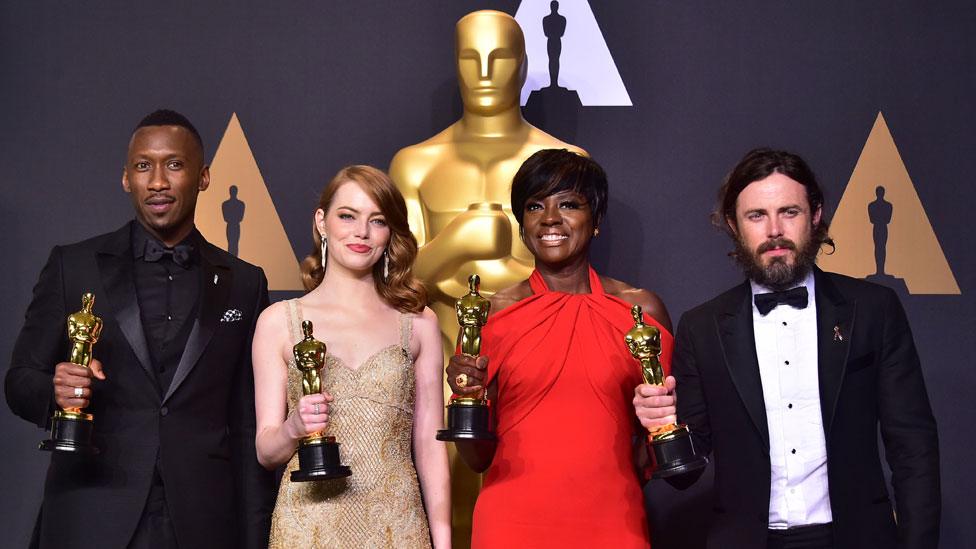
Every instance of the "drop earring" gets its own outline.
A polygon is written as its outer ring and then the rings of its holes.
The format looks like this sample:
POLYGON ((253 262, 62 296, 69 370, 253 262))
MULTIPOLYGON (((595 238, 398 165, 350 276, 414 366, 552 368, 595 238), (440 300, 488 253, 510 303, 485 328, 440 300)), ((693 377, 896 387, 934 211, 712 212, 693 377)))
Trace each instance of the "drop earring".
POLYGON ((384 282, 388 280, 389 274, 389 255, 386 249, 383 254, 384 258, 383 276, 384 282))
POLYGON ((327 256, 327 240, 326 236, 323 232, 320 236, 321 246, 320 245, 321 251, 321 264, 324 269, 324 265, 325 267, 327 256))

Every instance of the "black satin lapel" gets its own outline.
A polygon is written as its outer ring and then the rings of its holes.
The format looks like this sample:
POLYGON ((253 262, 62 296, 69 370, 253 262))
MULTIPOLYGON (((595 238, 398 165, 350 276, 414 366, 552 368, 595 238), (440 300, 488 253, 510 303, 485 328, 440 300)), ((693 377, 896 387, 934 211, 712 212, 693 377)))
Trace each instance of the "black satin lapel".
POLYGON ((767 451, 769 447, 769 436, 762 385, 755 345, 755 340, 751 304, 749 300, 751 294, 747 285, 745 294, 738 307, 719 315, 716 319, 727 367, 733 382, 760 436, 767 451))
POLYGON ((819 390, 821 403, 822 417, 825 435, 829 435, 835 410, 845 373, 847 360, 850 348, 854 322, 855 302, 846 302, 824 276, 816 280, 816 288, 819 390))
MULTIPOLYGON (((99 254, 97 258, 98 266, 105 290, 108 294, 103 301, 101 296, 96 296, 96 300, 106 303, 112 310, 121 331, 153 385, 157 384, 143 328, 134 281, 132 258, 126 255, 99 254)), ((111 364, 105 366, 111 369, 111 364)))
POLYGON ((210 263, 205 259, 201 260, 201 302, 198 314, 187 340, 186 346, 169 388, 163 400, 164 404, 172 396, 196 365, 209 342, 226 307, 229 297, 232 280, 232 271, 228 268, 210 263))

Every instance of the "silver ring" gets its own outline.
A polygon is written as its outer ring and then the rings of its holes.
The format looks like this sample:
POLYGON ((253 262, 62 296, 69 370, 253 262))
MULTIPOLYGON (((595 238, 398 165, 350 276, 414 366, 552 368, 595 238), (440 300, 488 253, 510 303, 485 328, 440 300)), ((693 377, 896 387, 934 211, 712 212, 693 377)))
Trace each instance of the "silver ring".
POLYGON ((319 413, 320 415, 320 406, 317 402, 314 406, 314 414, 318 415, 319 413))
POLYGON ((84 393, 83 394, 83 389, 80 387, 75 387, 74 390, 74 397, 78 398, 82 398, 84 393))

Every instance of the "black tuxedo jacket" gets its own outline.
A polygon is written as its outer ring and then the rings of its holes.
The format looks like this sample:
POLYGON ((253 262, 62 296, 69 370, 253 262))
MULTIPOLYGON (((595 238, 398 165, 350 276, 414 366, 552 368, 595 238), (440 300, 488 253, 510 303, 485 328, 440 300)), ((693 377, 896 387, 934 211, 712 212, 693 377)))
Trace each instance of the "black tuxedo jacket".
MULTIPOLYGON (((940 516, 939 453, 936 426, 930 407, 915 346, 903 308, 893 291, 884 287, 817 269, 815 275, 820 400, 827 452, 829 494, 837 549, 887 548, 892 547, 930 549, 937 546, 940 516), (892 475, 897 525, 879 459, 878 436, 879 425, 892 475)), ((689 424, 697 447, 712 454, 715 469, 714 516, 708 537, 710 548, 765 548, 770 497, 769 433, 754 337, 750 286, 747 282, 684 314, 678 325, 673 363, 680 421, 689 424)))
POLYGON ((102 362, 107 380, 94 382, 89 412, 94 415, 94 443, 102 452, 91 458, 52 453, 37 532, 41 547, 76 548, 124 548, 132 536, 145 505, 158 454, 171 518, 180 547, 258 547, 266 545, 273 498, 273 477, 256 462, 251 341, 256 319, 269 300, 264 272, 205 242, 200 251, 200 307, 170 388, 161 397, 152 368, 135 289, 129 224, 118 230, 77 244, 54 248, 37 282, 5 381, 6 399, 15 414, 45 428, 55 407, 52 380, 54 365, 67 359, 68 347, 65 324, 67 315, 80 309, 82 293, 91 291, 95 296, 94 313, 104 321, 102 335, 92 354, 102 362))

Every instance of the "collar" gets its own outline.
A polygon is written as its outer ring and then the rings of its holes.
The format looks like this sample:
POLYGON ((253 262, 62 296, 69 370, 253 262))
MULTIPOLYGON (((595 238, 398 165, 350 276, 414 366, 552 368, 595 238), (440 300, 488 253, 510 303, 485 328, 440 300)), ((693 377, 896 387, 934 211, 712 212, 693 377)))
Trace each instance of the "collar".
MULTIPOLYGON (((131 249, 134 259, 142 259, 145 253, 146 243, 151 240, 154 241, 164 248, 169 248, 148 232, 145 228, 138 220, 134 220, 131 224, 130 235, 131 249)), ((198 230, 194 227, 190 234, 176 245, 189 245, 193 246, 192 256, 194 261, 198 258, 202 244, 203 239, 198 230)))

